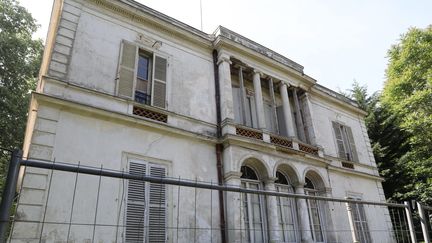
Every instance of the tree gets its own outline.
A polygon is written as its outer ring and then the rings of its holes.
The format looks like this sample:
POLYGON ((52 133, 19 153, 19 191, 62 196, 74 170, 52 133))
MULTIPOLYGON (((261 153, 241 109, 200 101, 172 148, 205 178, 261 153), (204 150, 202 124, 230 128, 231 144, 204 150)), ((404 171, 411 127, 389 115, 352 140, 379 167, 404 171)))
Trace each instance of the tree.
POLYGON ((408 141, 410 149, 401 159, 400 163, 402 163, 410 180, 403 183, 404 193, 399 196, 405 199, 415 199, 427 203, 432 203, 432 87, 432 25, 424 29, 412 28, 405 34, 401 36, 400 42, 392 46, 388 53, 389 62, 386 72, 387 79, 385 83, 382 95, 382 102, 395 117, 395 121, 400 128, 409 135, 408 141))
POLYGON ((350 98, 356 101, 360 107, 367 112, 367 116, 365 117, 365 121, 374 155, 380 174, 385 180, 383 184, 385 195, 388 200, 399 201, 405 199, 400 195, 405 195, 406 192, 402 185, 409 180, 404 165, 401 160, 410 148, 408 141, 408 134, 398 127, 395 116, 391 113, 387 107, 380 102, 380 94, 376 92, 368 96, 367 86, 361 86, 358 82, 354 81, 352 88, 344 93, 350 98))
MULTIPOLYGON (((36 21, 26 9, 19 5, 16 0, 0 0, 0 148, 13 149, 22 147, 25 127, 27 119, 27 115, 30 91, 35 88, 36 80, 41 62, 43 47, 41 40, 33 40, 32 35, 37 29, 36 21)), ((0 188, 1 189, 6 168, 7 158, 4 150, 0 150, 0 188)))

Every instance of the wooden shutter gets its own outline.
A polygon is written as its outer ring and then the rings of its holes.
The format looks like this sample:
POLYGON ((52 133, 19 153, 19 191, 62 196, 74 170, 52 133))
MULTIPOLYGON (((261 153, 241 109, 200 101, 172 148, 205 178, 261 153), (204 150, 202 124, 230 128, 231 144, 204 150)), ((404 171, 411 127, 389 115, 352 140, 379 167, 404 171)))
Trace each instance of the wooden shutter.
POLYGON ((250 113, 251 121, 251 127, 256 128, 258 128, 258 122, 256 108, 255 100, 253 96, 250 96, 248 97, 250 113))
POLYGON ((233 102, 234 114, 234 118, 235 122, 239 124, 243 124, 242 121, 242 111, 241 96, 241 92, 240 88, 234 87, 232 87, 233 102))
POLYGON ((332 122, 337 144, 338 154, 340 158, 347 159, 346 152, 344 145, 344 143, 341 130, 341 125, 336 122, 332 122))
POLYGON ((278 106, 276 109, 277 116, 279 128, 279 135, 284 136, 288 136, 287 130, 284 117, 283 106, 278 106))
POLYGON ((128 98, 133 99, 134 95, 134 85, 136 77, 136 65, 137 61, 136 61, 138 53, 137 46, 129 42, 123 41, 121 45, 121 51, 118 71, 117 92, 118 96, 120 96, 128 98))
POLYGON ((358 156, 356 151, 356 147, 354 141, 354 139, 352 131, 350 127, 344 127, 346 128, 347 136, 349 141, 348 141, 350 146, 352 161, 354 161, 358 162, 358 156))
MULTIPOLYGON (((165 184, 150 183, 149 200, 149 215, 148 242, 155 243, 161 243, 166 241, 167 213, 166 188, 165 184)), ((150 165, 150 175, 153 177, 166 177, 166 168, 161 166, 154 165, 150 165)))
POLYGON ((161 108, 165 109, 166 105, 166 91, 167 71, 167 67, 168 63, 166 58, 161 57, 157 55, 154 55, 153 61, 154 59, 153 71, 152 94, 152 105, 161 108))
POLYGON ((264 113, 265 117, 266 127, 268 130, 269 131, 274 133, 276 130, 274 118, 274 111, 272 105, 268 103, 264 103, 264 113))
MULTIPOLYGON (((125 238, 126 242, 144 242, 145 217, 146 197, 146 190, 144 181, 136 180, 129 180, 127 189, 126 222, 125 238)), ((133 162, 129 162, 129 173, 133 175, 139 175, 141 176, 146 174, 146 165, 141 163, 133 162)))

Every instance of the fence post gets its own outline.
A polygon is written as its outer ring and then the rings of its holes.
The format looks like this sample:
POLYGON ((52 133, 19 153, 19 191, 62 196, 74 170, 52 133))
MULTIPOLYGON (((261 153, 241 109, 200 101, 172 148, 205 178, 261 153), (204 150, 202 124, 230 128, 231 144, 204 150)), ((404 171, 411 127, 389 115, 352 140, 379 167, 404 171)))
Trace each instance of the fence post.
POLYGON ((409 228, 410 234, 411 239, 412 243, 417 243, 415 230, 414 226, 411 211, 409 202, 405 201, 404 203, 405 207, 406 215, 409 228))
POLYGON ((20 163, 22 156, 22 150, 13 150, 11 158, 9 165, 7 177, 5 183, 1 201, 0 208, 0 242, 6 242, 6 234, 8 229, 10 217, 10 212, 13 202, 15 196, 18 177, 19 173, 20 163))
POLYGON ((421 226, 424 239, 424 242, 426 243, 430 243, 430 239, 428 230, 428 226, 427 223, 428 219, 425 214, 423 206, 418 202, 417 201, 417 205, 420 218, 421 226))
POLYGON ((359 243, 359 239, 358 241, 357 236, 355 230, 355 223, 353 218, 352 209, 351 203, 347 202, 346 203, 345 202, 347 211, 349 223, 351 231, 353 243, 359 243))

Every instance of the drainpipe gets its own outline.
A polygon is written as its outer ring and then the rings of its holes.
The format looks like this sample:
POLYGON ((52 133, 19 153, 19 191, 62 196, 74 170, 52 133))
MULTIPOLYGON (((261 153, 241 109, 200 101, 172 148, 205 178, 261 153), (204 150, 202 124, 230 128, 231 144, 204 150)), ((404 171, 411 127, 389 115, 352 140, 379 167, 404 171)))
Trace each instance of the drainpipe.
MULTIPOLYGON (((222 161, 223 145, 220 141, 222 136, 221 117, 220 97, 219 80, 218 64, 217 63, 218 59, 218 55, 217 50, 213 50, 213 63, 214 67, 215 89, 216 109, 217 125, 217 129, 216 134, 218 141, 216 145, 216 160, 218 183, 219 185, 223 185, 223 165, 222 161)), ((221 242, 226 243, 225 215, 224 202, 224 196, 223 191, 220 190, 218 191, 219 199, 220 227, 221 231, 221 242)))

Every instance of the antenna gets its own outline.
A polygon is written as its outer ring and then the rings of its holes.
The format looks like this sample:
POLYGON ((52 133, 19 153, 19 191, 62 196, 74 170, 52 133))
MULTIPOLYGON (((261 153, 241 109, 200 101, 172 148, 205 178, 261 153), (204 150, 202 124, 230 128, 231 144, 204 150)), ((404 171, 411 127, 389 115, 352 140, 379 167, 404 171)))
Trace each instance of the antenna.
POLYGON ((202 8, 202 0, 200 0, 200 12, 201 26, 201 31, 203 31, 203 23, 202 8))

